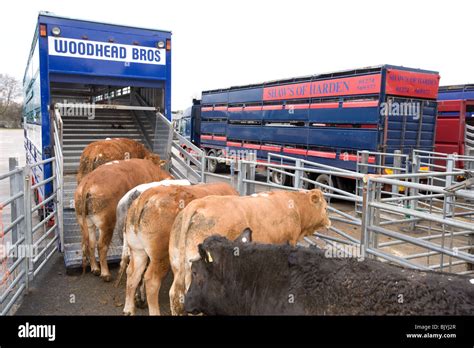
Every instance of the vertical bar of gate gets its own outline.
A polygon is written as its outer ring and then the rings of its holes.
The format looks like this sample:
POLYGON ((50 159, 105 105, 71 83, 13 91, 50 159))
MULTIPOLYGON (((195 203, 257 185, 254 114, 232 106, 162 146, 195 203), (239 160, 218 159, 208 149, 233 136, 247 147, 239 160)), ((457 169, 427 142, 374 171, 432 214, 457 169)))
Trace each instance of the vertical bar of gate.
MULTIPOLYGON (((446 164, 446 172, 452 172, 454 169, 455 164, 455 160, 453 154, 449 154, 447 157, 446 164)), ((446 198, 448 204, 446 213, 448 217, 452 215, 453 206, 453 202, 454 196, 449 194, 446 198)), ((446 188, 452 185, 453 183, 453 178, 451 175, 447 175, 445 179, 445 186, 446 188)))
MULTIPOLYGON (((32 225, 31 198, 32 200, 31 191, 31 169, 29 165, 25 165, 22 175, 24 179, 23 181, 24 199, 25 231, 24 229, 25 237, 25 244, 27 249, 32 248, 32 225)), ((25 292, 28 293, 29 292, 30 270, 32 270, 32 261, 30 255, 26 254, 24 262, 25 278, 25 292)))
MULTIPOLYGON (((12 196, 22 191, 23 187, 22 175, 21 172, 15 174, 10 177, 10 195, 12 196)), ((21 215, 21 211, 23 207, 24 203, 24 196, 23 196, 11 202, 11 222, 15 221, 21 215)), ((11 243, 15 244, 19 238, 19 234, 24 230, 24 220, 14 226, 11 231, 11 243)), ((9 158, 9 171, 17 169, 19 165, 18 158, 9 158)))
POLYGON ((295 171, 294 182, 294 186, 295 188, 299 188, 301 187, 301 183, 300 182, 302 174, 301 165, 301 161, 300 159, 296 159, 295 162, 295 167, 299 169, 296 169, 295 171))
MULTIPOLYGON (((369 152, 365 150, 360 152, 360 162, 358 162, 357 168, 359 173, 364 174, 368 174, 368 170, 369 152)), ((363 194, 363 188, 366 184, 362 181, 366 179, 357 179, 356 182, 357 187, 356 192, 357 196, 362 196, 363 194)), ((363 214, 363 203, 355 202, 356 213, 361 214, 363 214)))
MULTIPOLYGON (((256 153, 251 153, 251 156, 250 156, 252 163, 248 163, 248 179, 252 181, 255 181, 256 167, 256 153)), ((249 195, 255 193, 255 184, 251 183, 247 183, 247 187, 246 194, 249 195)))
POLYGON ((201 158, 201 166, 200 170, 201 176, 201 183, 206 183, 205 170, 206 172, 206 163, 207 159, 204 150, 203 151, 201 158))
MULTIPOLYGON (((419 173, 420 171, 420 162, 421 160, 418 153, 413 150, 412 155, 412 173, 419 173)), ((418 209, 418 200, 413 200, 413 199, 406 202, 409 208, 416 210, 418 209)), ((417 196, 419 192, 419 188, 410 188, 409 191, 411 196, 417 196)), ((415 230, 417 222, 415 221, 414 221, 409 224, 410 230, 415 230)), ((419 177, 415 177, 411 179, 414 183, 418 184, 420 180, 419 177)))
POLYGON ((361 213, 362 214, 361 219, 361 239, 360 237, 361 245, 361 254, 364 259, 367 255, 367 251, 369 236, 368 223, 370 219, 369 212, 370 211, 368 198, 369 192, 369 188, 370 182, 366 174, 361 181, 362 186, 361 187, 362 200, 361 213))
MULTIPOLYGON (((395 150, 394 153, 393 166, 394 166, 393 170, 393 174, 400 174, 400 170, 402 163, 401 151, 399 150, 395 150)), ((392 185, 392 194, 394 194, 394 196, 399 193, 399 187, 396 185, 392 185)))

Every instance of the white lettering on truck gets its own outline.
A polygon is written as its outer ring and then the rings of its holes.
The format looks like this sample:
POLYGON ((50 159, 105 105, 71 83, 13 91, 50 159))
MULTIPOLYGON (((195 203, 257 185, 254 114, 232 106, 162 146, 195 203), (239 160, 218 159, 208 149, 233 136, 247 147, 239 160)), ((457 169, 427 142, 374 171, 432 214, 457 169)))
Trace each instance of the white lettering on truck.
POLYGON ((166 53, 165 49, 161 49, 150 47, 144 47, 138 46, 94 41, 55 37, 50 36, 48 39, 48 47, 49 55, 56 56, 91 59, 115 61, 131 63, 136 63, 162 65, 166 65, 166 53))

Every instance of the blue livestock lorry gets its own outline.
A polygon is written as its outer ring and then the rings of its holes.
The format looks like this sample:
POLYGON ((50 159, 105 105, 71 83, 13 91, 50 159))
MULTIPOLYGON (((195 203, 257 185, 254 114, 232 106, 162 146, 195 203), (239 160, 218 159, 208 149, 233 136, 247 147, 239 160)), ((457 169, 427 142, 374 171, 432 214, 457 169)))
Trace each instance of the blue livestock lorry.
MULTIPOLYGON (((409 155, 414 148, 433 151, 439 78, 438 72, 387 65, 378 66, 261 83, 202 92, 202 100, 194 100, 191 115, 191 140, 212 156, 224 157, 230 152, 235 153, 247 150, 256 152, 258 160, 266 161, 268 153, 277 153, 354 171, 357 164, 357 152, 361 150, 386 153, 392 153, 397 150, 409 155)), ((225 161, 211 161, 209 168, 212 172, 224 169, 225 161)), ((286 179, 275 172, 277 176, 272 181, 279 182, 286 179)), ((375 161, 372 155, 368 162, 375 161)), ((387 157, 385 161, 394 160, 387 157)))
MULTIPOLYGON (((24 92, 24 131, 27 162, 31 168, 31 183, 37 209, 41 221, 51 226, 59 226, 61 245, 67 269, 78 267, 82 264, 81 233, 74 214, 74 193, 77 185, 76 176, 82 151, 90 142, 116 137, 133 139, 140 142, 161 156, 168 151, 170 139, 169 124, 171 117, 171 33, 167 31, 96 22, 62 17, 42 12, 38 17, 23 82, 24 92)), ((120 260, 121 241, 114 237, 108 255, 109 261, 120 260)))
MULTIPOLYGON (((141 115, 133 114, 133 110, 94 109, 94 105, 106 104, 127 105, 147 105, 155 107, 171 120, 171 33, 166 31, 126 26, 60 17, 43 11, 39 15, 23 81, 24 99, 25 103, 23 115, 25 142, 28 163, 34 163, 50 158, 53 154, 53 112, 55 103, 67 103, 69 108, 74 108, 74 102, 80 108, 88 109, 82 112, 71 113, 66 109, 62 114, 63 128, 61 132, 65 174, 74 174, 77 170, 78 160, 82 150, 89 142, 108 137, 127 137, 146 142, 150 138, 146 131, 148 126, 140 123, 141 115)), ((43 166, 33 167, 32 182, 38 182, 51 176, 51 163, 43 166)), ((37 199, 41 200, 48 196, 52 185, 47 185, 45 190, 40 188, 37 193, 37 199)))

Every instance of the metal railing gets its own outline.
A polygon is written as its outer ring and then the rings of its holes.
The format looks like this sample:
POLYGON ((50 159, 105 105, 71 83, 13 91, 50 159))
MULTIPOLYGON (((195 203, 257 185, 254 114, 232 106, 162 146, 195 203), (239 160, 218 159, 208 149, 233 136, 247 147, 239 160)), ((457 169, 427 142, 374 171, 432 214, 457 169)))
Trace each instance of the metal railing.
POLYGON ((315 187, 322 190, 328 202, 328 211, 333 225, 327 230, 317 231, 304 239, 309 244, 315 244, 320 247, 331 246, 345 252, 344 245, 360 248, 361 255, 395 263, 406 267, 471 274, 474 262, 474 206, 469 202, 474 200, 474 194, 468 189, 459 189, 450 192, 447 186, 432 185, 438 178, 449 184, 455 181, 445 179, 463 174, 460 170, 438 172, 430 171, 410 172, 409 156, 400 153, 388 154, 360 152, 360 173, 354 172, 280 154, 270 154, 266 163, 253 158, 225 159, 230 166, 231 175, 211 173, 207 170, 207 161, 224 159, 205 155, 200 149, 184 150, 187 140, 182 138, 173 145, 173 168, 180 167, 179 178, 185 178, 190 175, 198 182, 207 182, 212 178, 229 180, 241 195, 248 195, 259 191, 276 189, 297 190, 315 187), (352 193, 332 185, 327 185, 314 179, 321 174, 325 174, 335 183, 340 179, 357 181, 360 186, 352 193), (278 172, 292 178, 292 186, 272 182, 269 177, 271 172, 278 172), (368 157, 374 155, 392 155, 393 160, 390 166, 378 165, 376 160, 369 164, 368 157), (257 178, 257 168, 266 175, 257 178), (360 213, 351 207, 360 206, 360 213), (375 170, 369 173, 371 164, 375 170))
POLYGON ((55 169, 58 161, 55 156, 20 168, 16 159, 10 159, 10 172, 0 175, 0 180, 10 180, 10 192, 8 197, 0 203, 1 211, 9 207, 11 216, 9 223, 5 228, 3 220, 1 222, 0 245, 1 249, 0 262, 3 267, 0 267, 0 314, 4 315, 14 313, 15 307, 21 300, 23 295, 29 291, 29 284, 39 273, 51 258, 60 248, 60 229, 61 219, 58 201, 60 200, 61 193, 58 173, 55 169), (32 171, 37 167, 42 167, 44 173, 44 167, 49 165, 53 167, 53 173, 51 177, 32 183, 32 171), (46 185, 52 186, 50 195, 41 199, 37 192, 41 189, 45 190, 46 185))

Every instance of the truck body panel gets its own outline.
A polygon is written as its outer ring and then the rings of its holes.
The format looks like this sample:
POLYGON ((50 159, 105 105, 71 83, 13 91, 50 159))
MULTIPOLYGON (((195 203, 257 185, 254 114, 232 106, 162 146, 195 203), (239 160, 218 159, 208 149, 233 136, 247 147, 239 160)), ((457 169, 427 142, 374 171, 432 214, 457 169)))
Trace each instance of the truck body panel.
MULTIPOLYGON (((40 13, 38 19, 23 82, 24 98, 25 102, 23 114, 24 120, 25 142, 28 164, 52 157, 52 126, 50 112, 57 102, 76 102, 99 103, 108 101, 96 98, 114 89, 131 87, 155 89, 161 98, 158 104, 165 115, 171 120, 171 52, 167 47, 171 39, 171 32, 81 20, 57 16, 47 13, 40 13), (83 95, 76 91, 84 90, 83 95), (158 47, 159 42, 166 44, 158 47)), ((51 165, 36 166, 33 170, 34 181, 38 182, 51 176, 51 165)), ((47 196, 52 184, 48 184, 45 192, 39 192, 41 197, 47 196)))
POLYGON ((266 159, 269 152, 286 154, 346 169, 356 170, 357 151, 364 150, 387 152, 399 150, 408 155, 413 148, 433 150, 439 76, 437 72, 384 65, 375 67, 276 81, 265 83, 203 92, 200 104, 201 126, 199 130, 200 146, 205 149, 218 149, 224 152, 232 150, 254 150, 260 159, 266 159), (387 115, 386 107, 397 104, 410 103, 422 105, 418 117, 387 115))

